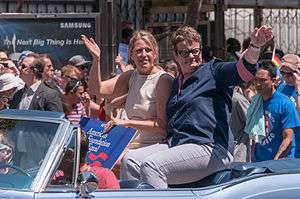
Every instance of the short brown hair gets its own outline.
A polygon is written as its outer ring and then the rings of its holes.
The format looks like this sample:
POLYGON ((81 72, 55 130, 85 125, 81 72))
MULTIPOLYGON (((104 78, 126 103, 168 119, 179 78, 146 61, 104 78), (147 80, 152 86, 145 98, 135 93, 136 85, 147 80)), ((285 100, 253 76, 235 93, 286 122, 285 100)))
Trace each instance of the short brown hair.
POLYGON ((200 46, 201 49, 202 47, 202 42, 200 34, 193 28, 192 27, 185 26, 178 28, 172 35, 171 40, 174 50, 176 49, 176 45, 179 43, 184 41, 188 43, 188 44, 192 44, 194 42, 199 42, 200 46))
POLYGON ((35 74, 36 78, 41 79, 42 79, 43 75, 43 73, 45 66, 46 65, 44 60, 39 55, 36 59, 35 56, 32 55, 34 54, 30 54, 25 58, 23 59, 26 59, 28 57, 34 57, 35 59, 33 62, 33 73, 35 74))

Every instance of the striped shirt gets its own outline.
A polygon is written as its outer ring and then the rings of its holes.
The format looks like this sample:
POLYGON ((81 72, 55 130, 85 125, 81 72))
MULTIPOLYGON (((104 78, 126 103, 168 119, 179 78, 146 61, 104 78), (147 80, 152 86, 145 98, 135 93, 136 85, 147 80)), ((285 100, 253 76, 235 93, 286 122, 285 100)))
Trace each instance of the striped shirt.
POLYGON ((84 106, 81 102, 77 104, 76 103, 73 107, 73 109, 68 115, 67 113, 66 117, 70 122, 72 124, 79 124, 79 123, 81 119, 82 118, 87 116, 86 111, 84 106))

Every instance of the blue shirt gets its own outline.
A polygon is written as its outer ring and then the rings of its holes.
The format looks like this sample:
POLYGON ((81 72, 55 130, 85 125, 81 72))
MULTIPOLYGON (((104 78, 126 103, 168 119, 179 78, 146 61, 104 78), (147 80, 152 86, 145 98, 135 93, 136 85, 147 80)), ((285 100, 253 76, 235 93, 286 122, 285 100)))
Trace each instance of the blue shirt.
MULTIPOLYGON (((278 90, 284 94, 288 96, 295 106, 296 108, 296 98, 297 96, 296 91, 294 86, 288 85, 284 82, 282 83, 281 83, 277 89, 278 90)), ((292 148, 292 152, 294 152, 294 156, 297 158, 300 158, 300 127, 297 127, 295 130, 295 139, 293 140, 294 142, 292 148)))
MULTIPOLYGON (((170 146, 174 146, 186 143, 199 143, 197 144, 211 143, 218 144, 232 152, 233 146, 233 137, 229 125, 232 100, 233 86, 243 82, 237 70, 237 62, 223 62, 217 58, 207 63, 201 65, 183 84, 179 93, 179 77, 174 81, 171 95, 167 104, 166 110, 167 114, 167 129, 169 136, 169 142, 170 146)), ((248 71, 254 74, 256 70, 254 65, 249 64, 244 60, 244 64, 248 71)))
POLYGON ((294 128, 300 125, 296 109, 294 105, 287 96, 278 91, 274 91, 276 92, 267 100, 263 104, 265 120, 266 120, 266 136, 261 142, 256 144, 255 151, 255 161, 273 160, 283 140, 283 130, 289 128, 294 128))

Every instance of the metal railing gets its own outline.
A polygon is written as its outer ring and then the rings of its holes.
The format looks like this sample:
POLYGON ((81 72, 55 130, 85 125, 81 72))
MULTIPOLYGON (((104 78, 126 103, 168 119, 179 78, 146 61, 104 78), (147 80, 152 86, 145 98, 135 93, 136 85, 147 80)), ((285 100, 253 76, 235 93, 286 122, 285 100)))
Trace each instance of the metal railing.
MULTIPOLYGON (((273 29, 275 38, 275 47, 281 49, 285 53, 293 53, 300 54, 300 9, 263 9, 263 19, 262 24, 270 25, 273 29)), ((238 39, 242 43, 243 40, 249 36, 254 27, 254 13, 253 9, 229 8, 225 13, 225 32, 226 38, 232 37, 238 39)))

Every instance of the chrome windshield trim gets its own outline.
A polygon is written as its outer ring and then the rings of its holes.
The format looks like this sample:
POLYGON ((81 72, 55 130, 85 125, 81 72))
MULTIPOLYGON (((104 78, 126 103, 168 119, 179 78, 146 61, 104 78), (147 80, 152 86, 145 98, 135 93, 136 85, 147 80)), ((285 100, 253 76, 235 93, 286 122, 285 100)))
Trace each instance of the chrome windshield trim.
POLYGON ((51 180, 52 174, 56 168, 56 166, 60 160, 60 156, 63 152, 64 151, 64 147, 70 136, 72 135, 69 128, 70 124, 71 123, 67 122, 60 125, 56 133, 55 137, 54 137, 46 155, 44 160, 34 181, 32 184, 32 189, 36 192, 40 192, 44 190, 48 184, 49 181, 51 180))

